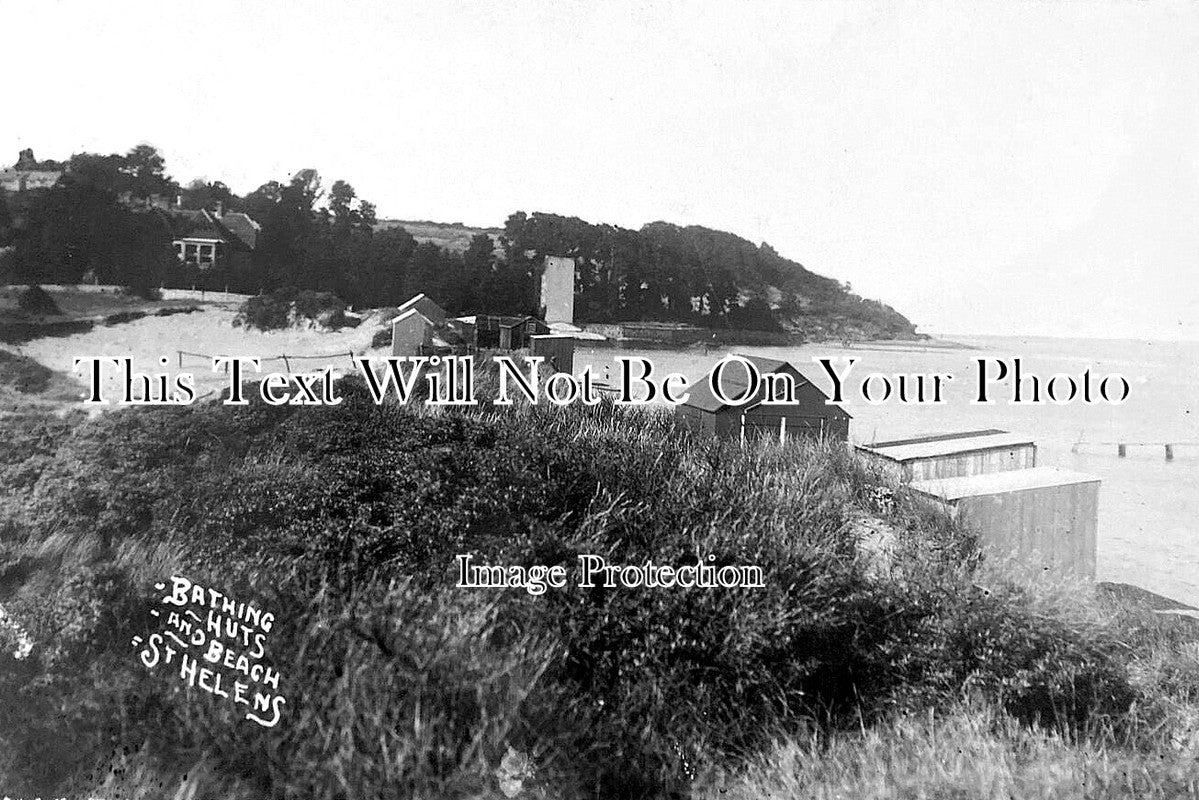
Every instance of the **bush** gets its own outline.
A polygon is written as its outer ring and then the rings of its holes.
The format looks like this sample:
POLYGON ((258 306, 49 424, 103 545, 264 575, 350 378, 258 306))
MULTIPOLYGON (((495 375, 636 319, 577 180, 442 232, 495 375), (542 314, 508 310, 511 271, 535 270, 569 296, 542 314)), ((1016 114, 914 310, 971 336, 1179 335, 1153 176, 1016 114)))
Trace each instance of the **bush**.
MULTIPOLYGON (((0 784, 50 794, 89 756, 100 760, 115 745, 151 748, 159 761, 181 771, 202 760, 271 796, 444 796, 483 793, 507 747, 530 755, 539 781, 559 796, 656 797, 685 793, 702 766, 732 763, 794 729, 855 730, 897 713, 949 707, 967 690, 1023 719, 1079 735, 1096 718, 1122 713, 1143 696, 1129 680, 1124 634, 1049 612, 1016 587, 976 590, 968 570, 921 556, 908 558, 884 576, 866 570, 848 524, 854 505, 885 494, 844 449, 808 443, 748 447, 690 436, 665 415, 601 406, 427 414, 404 406, 371 404, 360 381, 344 380, 337 408, 199 406, 107 415, 56 433, 55 445, 29 448, 34 464, 4 466, 19 482, 9 519, 14 603, 37 639, 34 664, 0 663, 0 708, 12 709, 0 727, 0 752, 30 754, 48 728, 15 724, 55 707, 86 708, 71 719, 70 758, 59 768, 10 765, 0 784), (248 730, 225 705, 184 693, 172 676, 146 675, 113 621, 136 618, 167 568, 277 612, 269 656, 284 668, 289 711, 278 730, 248 730), (574 565, 582 553, 625 564, 695 562, 762 566, 766 587, 717 590, 589 589, 576 585, 574 565), (566 565, 568 586, 535 596, 519 590, 456 589, 455 556, 462 552, 487 565, 566 565), (67 620, 68 642, 59 646, 36 609, 48 607, 67 620), (98 664, 106 679, 79 675, 85 664, 98 664)), ((888 500, 896 526, 933 524, 888 500)))
POLYGON ((301 318, 316 321, 338 316, 344 320, 345 303, 332 293, 306 290, 298 293, 293 300, 297 320, 301 318))
POLYGON ((17 391, 24 394, 35 394, 46 391, 54 374, 49 368, 28 357, 0 349, 0 386, 10 386, 17 391))
POLYGON ((130 285, 122 288, 122 294, 148 301, 162 301, 162 293, 159 288, 149 285, 130 285))
POLYGON ((141 319, 147 316, 147 312, 143 311, 124 311, 111 314, 105 317, 104 321, 106 325, 111 326, 123 324, 141 319))
POLYGON ((248 299, 242 306, 234 324, 267 331, 285 328, 302 321, 330 329, 336 329, 351 325, 351 321, 345 314, 346 304, 335 295, 327 292, 301 291, 288 287, 248 299))
POLYGON ((40 285, 31 285, 21 293, 18 300, 18 306, 21 310, 31 314, 44 315, 61 315, 61 310, 51 296, 40 285))

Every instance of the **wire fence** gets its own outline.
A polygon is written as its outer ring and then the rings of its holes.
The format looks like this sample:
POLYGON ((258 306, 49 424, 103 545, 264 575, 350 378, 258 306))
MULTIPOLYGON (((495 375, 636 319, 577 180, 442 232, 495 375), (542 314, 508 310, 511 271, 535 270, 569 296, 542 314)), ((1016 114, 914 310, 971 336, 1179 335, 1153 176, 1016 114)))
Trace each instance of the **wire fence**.
MULTIPOLYGON (((348 362, 348 366, 353 367, 355 354, 351 351, 321 354, 281 354, 273 356, 255 356, 261 365, 265 365, 271 362, 282 362, 285 372, 292 373, 292 362, 315 361, 323 361, 329 365, 345 358, 348 362)), ((208 364, 212 364, 214 358, 233 358, 229 355, 215 355, 177 350, 177 366, 182 369, 185 357, 202 359, 208 364)), ((227 375, 229 368, 229 361, 225 360, 224 369, 227 375)), ((244 359, 249 356, 239 356, 244 359)))

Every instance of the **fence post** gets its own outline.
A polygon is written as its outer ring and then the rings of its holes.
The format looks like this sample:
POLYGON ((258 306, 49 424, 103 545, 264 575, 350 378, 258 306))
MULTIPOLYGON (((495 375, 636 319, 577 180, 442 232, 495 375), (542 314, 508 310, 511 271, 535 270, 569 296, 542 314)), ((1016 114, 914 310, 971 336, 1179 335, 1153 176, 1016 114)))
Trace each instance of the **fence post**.
POLYGON ((178 368, 181 369, 182 367, 182 359, 183 351, 177 351, 177 360, 178 368))
POLYGON ((291 372, 289 363, 287 355, 282 353, 281 357, 285 364, 285 370, 290 373, 291 372))

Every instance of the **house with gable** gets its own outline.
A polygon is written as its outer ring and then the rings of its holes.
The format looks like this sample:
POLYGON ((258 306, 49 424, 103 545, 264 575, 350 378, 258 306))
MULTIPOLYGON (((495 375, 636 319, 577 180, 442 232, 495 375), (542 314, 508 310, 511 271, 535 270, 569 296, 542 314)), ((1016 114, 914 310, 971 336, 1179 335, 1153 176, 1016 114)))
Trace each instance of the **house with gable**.
POLYGON ((172 243, 182 263, 204 270, 219 266, 231 267, 247 265, 250 254, 255 250, 261 227, 250 216, 240 212, 224 212, 219 202, 213 211, 205 209, 191 210, 174 207, 166 213, 173 237, 172 243))

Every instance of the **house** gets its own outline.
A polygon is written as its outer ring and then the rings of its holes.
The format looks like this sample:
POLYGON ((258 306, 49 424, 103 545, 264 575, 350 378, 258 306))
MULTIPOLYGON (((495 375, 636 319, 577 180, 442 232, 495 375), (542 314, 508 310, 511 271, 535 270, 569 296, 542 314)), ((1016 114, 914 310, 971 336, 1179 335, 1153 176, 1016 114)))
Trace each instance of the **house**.
POLYGON ((175 207, 165 213, 173 235, 173 245, 181 262, 203 270, 219 266, 237 266, 245 262, 256 247, 261 226, 246 214, 238 212, 224 212, 219 202, 214 210, 188 210, 175 207))
POLYGON ((513 350, 529 348, 532 336, 550 334, 549 326, 542 320, 529 316, 473 315, 456 319, 467 327, 465 333, 473 350, 486 349, 513 350))
POLYGON ((791 436, 804 435, 848 441, 851 415, 839 405, 827 403, 828 395, 792 364, 784 361, 753 356, 737 356, 748 362, 762 379, 754 396, 744 403, 734 404, 728 401, 739 400, 750 388, 749 370, 733 362, 721 374, 720 387, 725 400, 712 391, 711 373, 688 389, 688 401, 675 407, 676 417, 691 430, 729 438, 745 438, 753 436, 778 436, 781 440, 791 436), (783 388, 768 395, 772 385, 783 388))
POLYGON ((976 532, 982 550, 1002 559, 1010 558, 1037 573, 1068 574, 1091 578, 1095 576, 1099 477, 1047 467, 1036 467, 913 482, 909 488, 942 505, 967 528, 976 532))
POLYGON ((1034 439, 997 429, 988 429, 916 437, 857 446, 859 453, 869 461, 877 465, 899 482, 907 482, 967 476, 1031 468, 1036 466, 1036 445, 1034 439))

